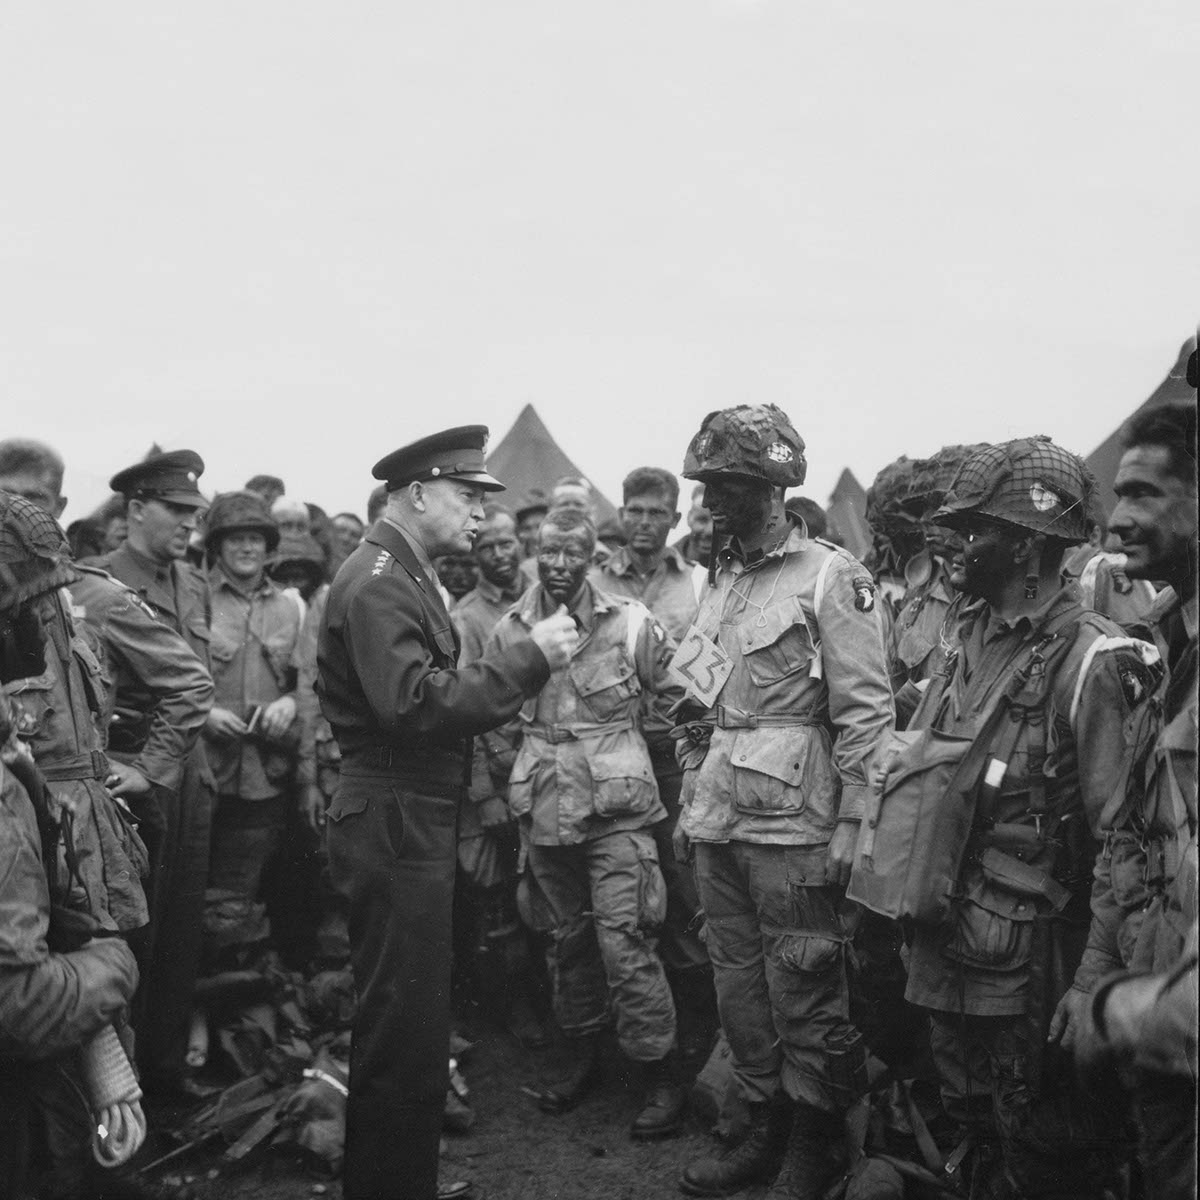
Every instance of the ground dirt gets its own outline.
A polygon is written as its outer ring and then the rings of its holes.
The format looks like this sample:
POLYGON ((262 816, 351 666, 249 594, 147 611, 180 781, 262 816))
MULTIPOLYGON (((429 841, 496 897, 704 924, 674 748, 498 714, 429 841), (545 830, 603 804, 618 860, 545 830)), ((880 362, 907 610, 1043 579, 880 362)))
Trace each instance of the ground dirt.
MULTIPOLYGON (((477 1120, 469 1133, 447 1137, 441 1180, 466 1179, 476 1185, 475 1196, 493 1200, 647 1200, 680 1195, 676 1184, 683 1164, 696 1154, 720 1148, 703 1123, 690 1113, 681 1134, 656 1142, 632 1142, 627 1130, 640 1102, 641 1088, 638 1072, 610 1045, 605 1048, 602 1083, 573 1111, 561 1116, 546 1115, 522 1088, 538 1089, 560 1078, 567 1059, 562 1044, 541 1052, 525 1051, 509 1036, 488 1028, 459 1025, 460 1031, 476 1041, 462 1063, 477 1120)), ((181 1200, 276 1200, 324 1195, 329 1200, 342 1200, 341 1184, 277 1150, 265 1148, 238 1165, 223 1163, 219 1148, 209 1152, 197 1151, 150 1176, 169 1183, 181 1200)), ((691 1059, 691 1074, 702 1064, 703 1054, 691 1059)), ((765 1189, 743 1193, 751 1200, 765 1189)))

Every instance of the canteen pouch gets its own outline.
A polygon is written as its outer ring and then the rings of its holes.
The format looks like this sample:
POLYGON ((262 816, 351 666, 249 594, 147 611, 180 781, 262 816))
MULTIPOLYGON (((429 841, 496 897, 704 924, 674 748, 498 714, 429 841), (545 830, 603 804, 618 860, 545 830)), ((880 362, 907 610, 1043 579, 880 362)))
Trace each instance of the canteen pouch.
POLYGON ((846 897, 890 919, 910 918, 924 924, 942 925, 952 914, 952 896, 972 829, 976 803, 975 778, 959 779, 973 738, 945 734, 933 729, 896 731, 881 760, 886 775, 873 786, 862 825, 846 897))

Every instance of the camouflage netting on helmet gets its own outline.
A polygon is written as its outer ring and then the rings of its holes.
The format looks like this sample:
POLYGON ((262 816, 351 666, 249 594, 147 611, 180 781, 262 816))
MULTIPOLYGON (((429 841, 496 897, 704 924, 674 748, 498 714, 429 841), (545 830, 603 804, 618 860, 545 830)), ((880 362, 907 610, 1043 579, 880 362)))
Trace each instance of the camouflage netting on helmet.
POLYGON ((926 460, 912 460, 903 455, 880 470, 867 492, 866 509, 866 520, 876 534, 891 534, 905 532, 913 525, 913 514, 905 508, 905 502, 915 473, 926 460))
POLYGON ((53 517, 24 498, 0 491, 0 611, 12 612, 28 599, 54 590, 76 580, 78 575, 71 563, 69 547, 63 531, 53 517))
POLYGON ((805 444, 785 413, 774 404, 744 405, 709 413, 689 445, 681 474, 686 478, 704 481, 711 477, 728 476, 762 479, 776 487, 793 487, 802 485, 806 476, 805 444))
POLYGON ((931 457, 916 461, 905 500, 912 508, 924 513, 942 503, 945 495, 956 474, 969 457, 987 447, 987 443, 955 444, 944 446, 931 457))
POLYGON ((209 509, 205 524, 205 543, 210 553, 214 552, 215 541, 225 534, 239 532, 261 532, 266 539, 268 552, 272 552, 277 547, 280 537, 279 531, 264 501, 255 492, 235 491, 217 495, 209 509))
POLYGON ((1082 459, 1040 435, 985 447, 970 456, 957 472, 934 519, 945 525, 954 526, 973 517, 986 517, 1072 545, 1088 539, 1094 517, 1097 484, 1082 459))

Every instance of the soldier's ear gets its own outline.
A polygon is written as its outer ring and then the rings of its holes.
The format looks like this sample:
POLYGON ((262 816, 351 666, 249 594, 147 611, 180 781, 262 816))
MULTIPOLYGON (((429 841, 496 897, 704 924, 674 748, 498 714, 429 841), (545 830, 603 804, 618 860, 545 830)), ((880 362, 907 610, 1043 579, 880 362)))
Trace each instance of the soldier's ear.
POLYGON ((56 502, 55 510, 53 514, 56 519, 60 518, 68 502, 68 497, 60 495, 56 502))
POLYGON ((410 502, 415 510, 419 512, 424 512, 426 507, 424 487, 422 483, 418 481, 408 484, 407 491, 410 502))

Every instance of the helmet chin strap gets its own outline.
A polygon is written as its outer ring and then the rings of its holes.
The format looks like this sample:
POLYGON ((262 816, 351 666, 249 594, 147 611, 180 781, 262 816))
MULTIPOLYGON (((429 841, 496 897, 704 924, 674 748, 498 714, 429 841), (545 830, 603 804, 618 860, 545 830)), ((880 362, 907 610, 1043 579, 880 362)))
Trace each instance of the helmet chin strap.
POLYGON ((1034 600, 1038 598, 1043 545, 1045 540, 1038 536, 1032 543, 1031 557, 1027 565, 1027 571, 1024 581, 1024 597, 1028 600, 1034 600))

